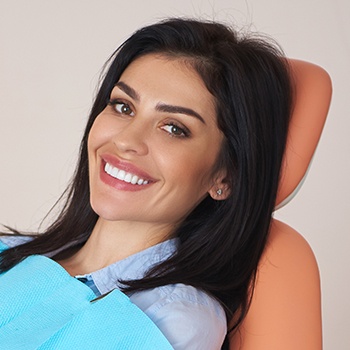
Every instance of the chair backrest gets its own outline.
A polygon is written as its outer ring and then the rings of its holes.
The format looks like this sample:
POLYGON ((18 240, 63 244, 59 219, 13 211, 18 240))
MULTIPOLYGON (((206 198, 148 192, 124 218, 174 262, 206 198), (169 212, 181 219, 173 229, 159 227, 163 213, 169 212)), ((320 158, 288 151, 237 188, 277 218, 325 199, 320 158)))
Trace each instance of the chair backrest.
MULTIPOLYGON (((299 233, 289 226, 277 220, 273 220, 266 248, 261 258, 254 287, 254 294, 246 317, 237 332, 231 333, 229 349, 296 349, 302 344, 304 349, 322 349, 321 297, 318 267, 313 253, 309 246, 299 233)), ((281 172, 281 178, 276 203, 276 209, 288 203, 300 188, 305 178, 318 143, 329 108, 332 91, 331 80, 327 73, 321 68, 310 63, 289 59, 294 82, 295 105, 291 118, 286 150, 281 172)))
POLYGON ((322 132, 323 128, 329 108, 332 92, 332 87, 330 78, 327 72, 319 66, 303 61, 290 59, 291 72, 293 76, 295 105, 290 123, 287 145, 281 176, 281 181, 276 202, 276 210, 287 204, 293 198, 300 188, 305 179, 322 132))

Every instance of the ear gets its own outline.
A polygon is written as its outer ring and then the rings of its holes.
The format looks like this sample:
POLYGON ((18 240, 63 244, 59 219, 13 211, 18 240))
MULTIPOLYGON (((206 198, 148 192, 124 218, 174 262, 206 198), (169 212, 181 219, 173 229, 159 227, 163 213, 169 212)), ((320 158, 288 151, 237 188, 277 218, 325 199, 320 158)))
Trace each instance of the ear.
POLYGON ((220 176, 216 177, 212 186, 209 190, 208 192, 211 197, 215 200, 223 200, 227 199, 231 192, 231 190, 225 179, 226 176, 222 175, 218 175, 220 176))

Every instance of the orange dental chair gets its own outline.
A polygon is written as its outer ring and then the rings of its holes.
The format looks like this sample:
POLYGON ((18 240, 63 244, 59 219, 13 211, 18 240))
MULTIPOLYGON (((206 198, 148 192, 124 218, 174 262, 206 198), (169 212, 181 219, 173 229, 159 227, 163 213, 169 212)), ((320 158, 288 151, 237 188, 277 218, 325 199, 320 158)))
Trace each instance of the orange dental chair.
MULTIPOLYGON (((277 220, 273 220, 267 245, 260 261, 249 312, 239 328, 230 335, 230 349, 235 350, 322 350, 322 340, 321 302, 319 273, 316 260, 312 251, 305 239, 291 227, 277 220)), ((329 108, 332 91, 331 81, 328 74, 321 68, 313 64, 297 60, 289 60, 293 77, 295 89, 295 104, 290 124, 287 145, 276 204, 277 209, 289 202, 298 190, 305 177, 320 137, 329 108)))

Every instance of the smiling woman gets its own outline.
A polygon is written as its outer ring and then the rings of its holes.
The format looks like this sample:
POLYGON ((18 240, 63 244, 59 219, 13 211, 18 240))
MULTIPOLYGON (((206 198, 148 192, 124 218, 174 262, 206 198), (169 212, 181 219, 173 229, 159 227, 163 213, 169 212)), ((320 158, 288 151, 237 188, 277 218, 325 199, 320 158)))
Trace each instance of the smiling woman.
MULTIPOLYGON (((102 221, 104 217, 117 223, 124 221, 152 223, 158 237, 163 232, 163 240, 172 235, 174 227, 178 226, 191 211, 212 191, 223 185, 213 178, 213 170, 223 142, 223 134, 217 127, 214 99, 197 73, 179 60, 148 54, 137 59, 128 66, 113 89, 108 105, 97 117, 90 131, 88 144, 91 205, 102 221), (164 77, 171 77, 171 85, 164 77), (154 225, 162 225, 156 231, 154 225)), ((136 233, 138 242, 144 246, 151 237, 149 231, 136 233)), ((220 199, 228 195, 227 191, 220 199)))
MULTIPOLYGON (((241 37, 223 24, 193 20, 171 19, 141 29, 132 35, 112 56, 92 109, 81 145, 80 157, 73 181, 65 192, 63 210, 45 232, 27 237, 16 230, 2 236, 3 245, 0 260, 1 278, 10 280, 0 284, 0 295, 13 297, 0 312, 0 337, 5 348, 22 345, 29 349, 94 349, 98 348, 131 349, 228 349, 228 330, 231 335, 231 343, 249 350, 255 331, 244 333, 240 327, 243 320, 251 320, 252 313, 248 313, 259 263, 267 242, 274 247, 275 230, 270 232, 272 212, 275 206, 292 105, 291 71, 287 60, 276 46, 254 37, 241 37), (24 327, 26 320, 41 315, 51 315, 30 327, 24 327), (32 273, 38 270, 38 282, 29 288, 32 273), (8 287, 21 293, 9 293, 8 287), (32 334, 39 334, 32 344, 32 334)), ((275 349, 290 349, 280 342, 275 349)))

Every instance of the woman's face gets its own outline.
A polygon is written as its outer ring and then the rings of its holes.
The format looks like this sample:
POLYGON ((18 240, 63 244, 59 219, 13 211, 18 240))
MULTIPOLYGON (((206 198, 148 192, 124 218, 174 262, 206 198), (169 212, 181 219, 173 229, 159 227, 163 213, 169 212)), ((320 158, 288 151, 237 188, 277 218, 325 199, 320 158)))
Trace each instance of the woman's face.
POLYGON ((181 60, 150 54, 137 59, 128 66, 111 92, 110 102, 96 119, 90 132, 88 146, 91 205, 98 215, 107 220, 121 220, 175 225, 183 220, 188 214, 207 194, 215 185, 216 176, 213 172, 223 139, 223 135, 217 126, 214 99, 197 73, 181 60))

